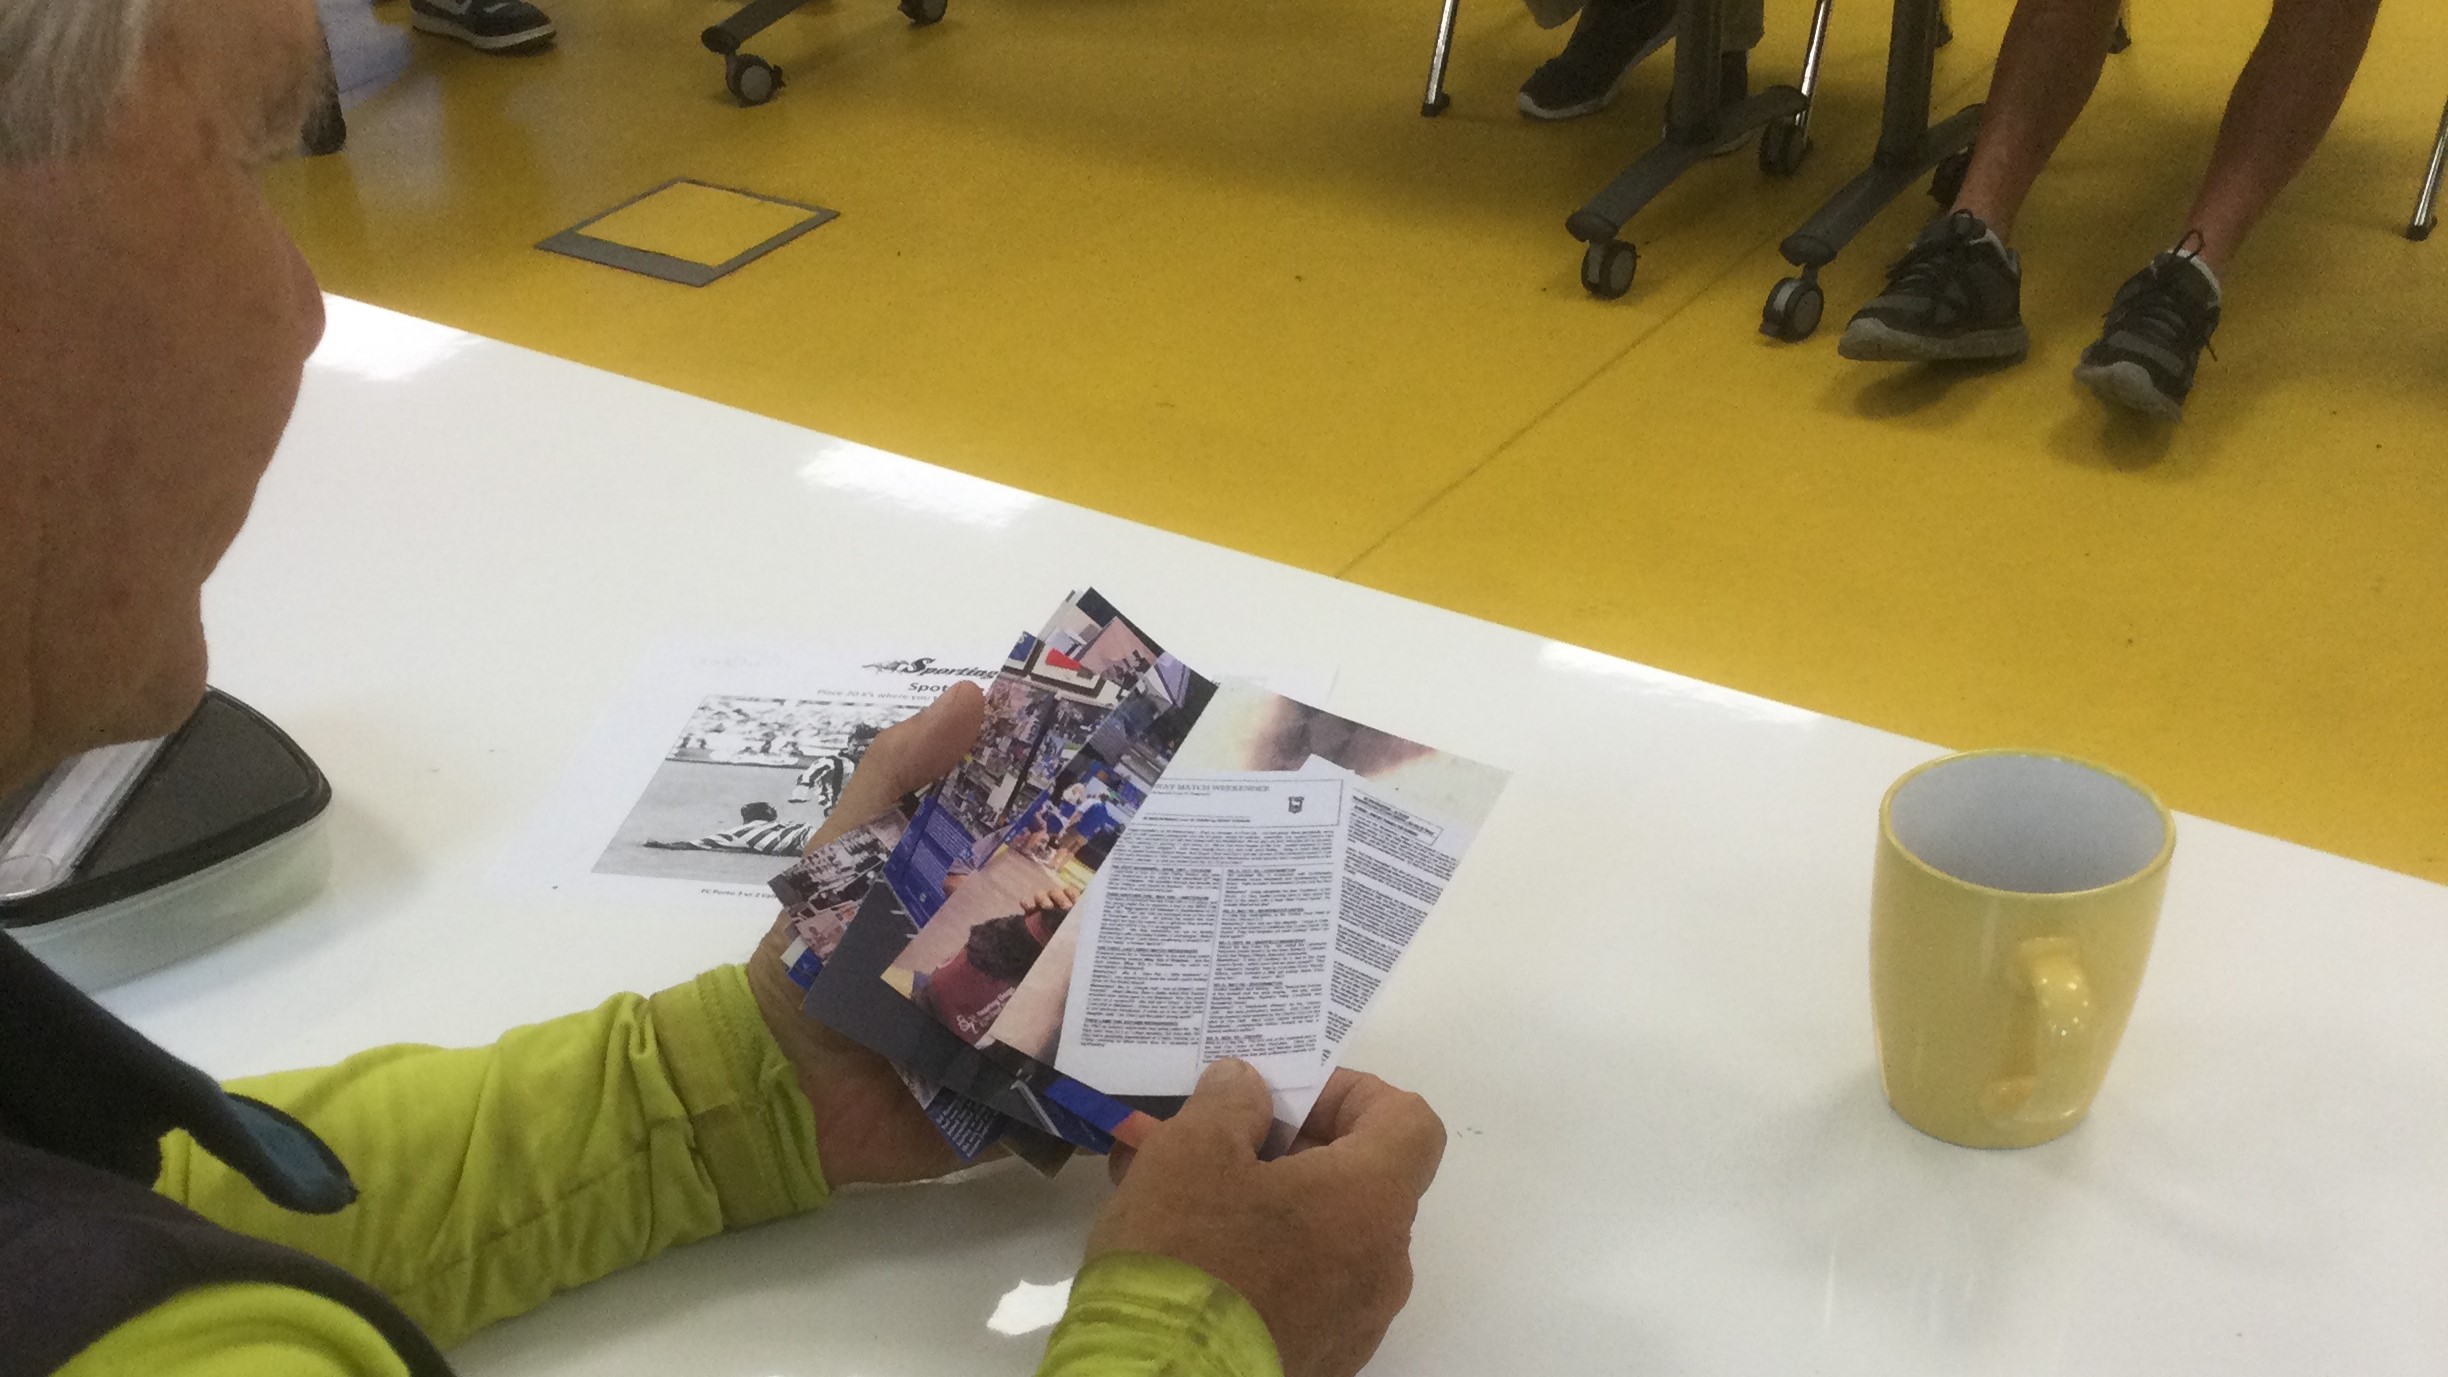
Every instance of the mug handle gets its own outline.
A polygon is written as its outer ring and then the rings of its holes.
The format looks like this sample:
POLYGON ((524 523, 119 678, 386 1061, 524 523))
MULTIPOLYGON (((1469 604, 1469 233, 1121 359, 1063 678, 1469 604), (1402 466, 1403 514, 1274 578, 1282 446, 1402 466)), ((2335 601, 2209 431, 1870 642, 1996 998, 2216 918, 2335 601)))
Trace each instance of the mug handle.
POLYGON ((2073 942, 2062 937, 2028 939, 2017 948, 2011 977, 2017 989, 2034 1001, 2034 1075, 2000 1082, 1992 1088, 1992 1103, 2007 1108, 2004 1116, 2021 1123, 2040 1124, 2059 1122, 2082 1111, 2091 1089, 2095 1022, 2088 980, 2073 942))

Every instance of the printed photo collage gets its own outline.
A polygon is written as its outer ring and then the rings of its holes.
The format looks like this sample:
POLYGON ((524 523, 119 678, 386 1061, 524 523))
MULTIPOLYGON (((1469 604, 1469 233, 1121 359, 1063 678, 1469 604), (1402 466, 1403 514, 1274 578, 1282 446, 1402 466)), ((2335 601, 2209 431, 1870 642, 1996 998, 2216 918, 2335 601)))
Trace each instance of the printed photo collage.
MULTIPOLYGON (((1018 636, 986 693, 985 723, 974 749, 938 784, 794 863, 771 881, 794 930, 782 960, 805 991, 805 1012, 893 1061, 947 1141, 967 1159, 998 1143, 1042 1170, 1055 1170, 1072 1147, 1101 1153, 1140 1137, 1179 1107, 1199 1064, 1196 1047, 1162 1057, 1167 1076, 1124 1078, 1181 1093, 1109 1094, 1059 1068, 1067 1018, 1077 1037, 1081 1011, 1067 1008, 1074 966, 1098 965, 1099 1032, 1148 1025, 1127 1007, 1138 972, 1188 957, 1215 988, 1184 1005, 1177 972, 1168 999, 1186 1011, 1163 1036, 1194 1043, 1213 1025, 1218 1055, 1235 1054, 1220 1030, 1283 1019, 1286 1007, 1315 1014, 1305 1039, 1274 1036, 1265 1045, 1300 1049, 1277 1062, 1310 1084, 1281 1086, 1278 1129, 1286 1139, 1326 1075, 1355 1009, 1330 1010, 1326 990, 1376 989, 1397 951, 1334 919, 1335 903, 1368 905, 1352 880, 1337 881, 1343 846, 1314 851, 1307 916, 1257 941, 1250 920, 1225 914, 1247 878, 1215 878, 1235 846, 1262 865, 1247 873, 1283 882, 1286 837, 1320 837, 1381 773, 1391 815, 1446 837, 1456 860, 1503 785, 1503 774, 1245 685, 1225 686, 1231 708, 1194 737, 1220 693, 1093 589, 1070 596, 1036 633, 1018 636), (1198 759, 1200 797, 1247 798, 1255 780, 1287 797, 1287 818, 1166 820, 1149 843, 1211 868, 1206 882, 1177 866, 1145 870, 1113 918, 1091 887, 1187 746, 1198 759), (1083 950, 1074 910, 1096 909, 1106 948, 1083 950), (1401 793, 1424 782, 1437 819, 1402 812, 1401 793), (1148 913, 1188 915, 1188 927, 1153 938, 1148 913), (1336 816, 1298 815, 1305 798, 1329 800, 1336 816), (1218 978, 1232 970, 1267 972, 1263 985, 1218 978), (1370 954, 1339 970, 1338 943, 1370 954), (1148 898, 1149 883, 1191 888, 1169 898, 1148 898), (1131 940, 1158 942, 1165 953, 1129 951, 1131 940)), ((1148 1065, 1112 1039, 1075 1049, 1083 1066, 1148 1065)))

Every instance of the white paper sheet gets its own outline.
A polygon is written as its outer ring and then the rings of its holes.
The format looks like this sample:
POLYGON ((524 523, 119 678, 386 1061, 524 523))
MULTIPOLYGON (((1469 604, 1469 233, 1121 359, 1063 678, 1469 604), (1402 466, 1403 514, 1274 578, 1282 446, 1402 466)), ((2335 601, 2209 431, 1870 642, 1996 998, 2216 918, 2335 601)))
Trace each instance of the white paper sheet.
POLYGON ((1195 775, 1170 772, 1161 782, 1072 914, 1078 933, 1057 1068, 1111 1095, 1186 1094, 1207 1064, 1232 1056, 1249 1061, 1275 1086, 1298 1087, 1322 1077, 1327 1064, 1328 980, 1351 781, 1327 775, 1290 772, 1241 772, 1195 775))
POLYGON ((1326 761, 1311 759, 1303 773, 1342 777, 1349 785, 1333 953, 1329 972, 1326 1038, 1312 1085, 1272 1081, 1278 1125, 1275 1147, 1281 1149, 1311 1112, 1350 1034, 1427 919, 1453 875, 1477 828, 1440 818, 1389 788, 1378 786, 1326 761))
POLYGON ((512 887, 692 905, 774 907, 767 881, 795 858, 796 847, 773 851, 692 849, 707 839, 786 845, 796 828, 821 824, 853 761, 853 738, 905 718, 961 679, 990 680, 993 664, 920 645, 761 646, 672 640, 653 650, 598 719, 548 801, 496 868, 496 880, 512 887), (765 832, 744 812, 774 815, 765 832))

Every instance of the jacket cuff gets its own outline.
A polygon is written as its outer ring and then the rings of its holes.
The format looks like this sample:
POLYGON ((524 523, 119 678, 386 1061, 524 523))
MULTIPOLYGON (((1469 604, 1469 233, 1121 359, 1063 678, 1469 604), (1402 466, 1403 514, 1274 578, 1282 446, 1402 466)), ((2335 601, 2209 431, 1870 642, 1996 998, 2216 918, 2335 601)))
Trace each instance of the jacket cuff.
POLYGON ((798 1085, 796 1073, 767 1030, 741 965, 720 967, 650 997, 654 1031, 675 1088, 691 1121, 697 1158, 716 1192, 726 1229, 743 1227, 822 1206, 830 1196, 818 1153, 813 1110, 798 1085))
POLYGON ((1092 1260, 1075 1278, 1065 1317, 1051 1336, 1040 1377, 1282 1377, 1276 1346, 1262 1318, 1236 1290, 1189 1263, 1153 1255, 1117 1252, 1092 1260))

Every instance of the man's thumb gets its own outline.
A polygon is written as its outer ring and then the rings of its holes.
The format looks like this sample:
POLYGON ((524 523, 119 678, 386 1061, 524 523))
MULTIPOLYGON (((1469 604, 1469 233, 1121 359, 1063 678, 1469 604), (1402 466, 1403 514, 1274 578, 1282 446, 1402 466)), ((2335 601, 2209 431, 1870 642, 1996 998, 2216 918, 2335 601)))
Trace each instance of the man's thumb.
POLYGON ((874 772, 888 788, 887 798, 895 798, 931 783, 948 773, 969 752, 982 728, 985 698, 975 685, 964 681, 954 684, 918 714, 878 734, 860 768, 874 772))
POLYGON ((1262 1076, 1247 1063, 1233 1058, 1210 1064, 1183 1108, 1175 1117, 1175 1123, 1202 1125, 1247 1148, 1253 1157, 1265 1142, 1273 1125, 1272 1097, 1262 1076))

